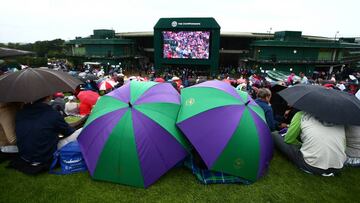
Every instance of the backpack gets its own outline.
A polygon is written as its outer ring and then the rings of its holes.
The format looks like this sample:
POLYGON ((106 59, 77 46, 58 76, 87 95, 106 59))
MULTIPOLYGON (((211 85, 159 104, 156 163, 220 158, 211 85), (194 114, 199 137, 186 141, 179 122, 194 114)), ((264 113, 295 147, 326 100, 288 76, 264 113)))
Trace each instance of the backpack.
POLYGON ((60 149, 55 152, 54 155, 54 159, 51 165, 50 169, 50 173, 55 174, 69 174, 88 170, 84 159, 80 150, 80 147, 77 141, 74 141, 67 144, 60 149), (55 166, 60 161, 61 171, 54 171, 55 166))

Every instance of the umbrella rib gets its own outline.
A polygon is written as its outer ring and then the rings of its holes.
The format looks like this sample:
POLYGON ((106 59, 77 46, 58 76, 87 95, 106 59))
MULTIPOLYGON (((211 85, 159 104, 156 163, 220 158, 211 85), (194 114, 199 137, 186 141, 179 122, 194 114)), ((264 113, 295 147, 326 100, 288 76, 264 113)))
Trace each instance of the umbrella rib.
MULTIPOLYGON (((8 77, 12 75, 13 74, 6 74, 1 76, 0 77, 0 81, 7 78, 8 77)), ((23 73, 24 72, 20 72, 19 75, 23 73)), ((15 72, 15 74, 16 74, 16 73, 15 72)))
MULTIPOLYGON (((161 159, 163 163, 166 167, 168 166, 161 152, 158 148, 156 144, 155 144, 150 136, 147 136, 147 137, 151 142, 160 156, 161 159)), ((138 111, 137 110, 133 108, 132 110, 136 111, 149 119, 153 122, 154 122, 158 125, 164 130, 169 133, 169 132, 160 125, 144 114, 142 112, 138 111)), ((143 123, 142 120, 141 123, 143 123)), ((178 142, 177 139, 176 141, 178 142)))
MULTIPOLYGON (((65 85, 69 87, 73 90, 75 89, 78 84, 75 82, 75 78, 73 82, 73 80, 72 76, 69 75, 69 76, 71 79, 71 81, 66 81, 63 77, 59 77, 59 75, 55 74, 56 73, 52 71, 40 70, 54 76, 55 77, 62 81, 65 85), (67 83, 71 82, 75 83, 72 85, 76 86, 74 87, 71 85, 67 83)), ((61 75, 64 72, 56 72, 61 75)), ((64 74, 63 76, 65 77, 64 74)), ((81 84, 80 82, 79 84, 81 84)))
MULTIPOLYGON (((298 99, 292 106, 299 109, 311 114, 321 120, 337 123, 331 119, 326 118, 319 114, 318 114, 312 110, 311 109, 299 108, 298 104, 306 97, 308 97, 312 93, 314 93, 314 91, 312 91, 305 93, 301 98, 303 99, 298 99)), ((349 102, 350 104, 355 106, 356 107, 360 108, 360 101, 357 105, 351 98, 351 95, 346 95, 346 93, 340 92, 335 92, 338 90, 325 90, 325 88, 323 89, 326 91, 333 91, 331 92, 327 92, 325 93, 336 94, 336 97, 339 98, 343 99, 345 103, 349 102)), ((336 112, 340 113, 339 110, 335 110, 334 108, 330 107, 325 111, 329 111, 334 113, 336 112)), ((326 96, 324 96, 324 99, 326 99, 326 96)), ((332 106, 331 103, 330 104, 330 106, 332 106)), ((318 107, 316 108, 321 108, 319 107, 318 107)), ((324 108, 322 109, 326 110, 324 108)), ((320 94, 319 96, 321 96, 320 94)), ((328 101, 330 102, 332 101, 328 101)))
POLYGON ((142 96, 144 95, 150 90, 154 87, 160 85, 164 83, 159 83, 157 84, 156 84, 152 86, 147 89, 140 95, 139 96, 134 102, 133 100, 134 105, 140 98, 144 97, 142 96))
POLYGON ((213 89, 223 92, 232 97, 236 99, 239 99, 240 98, 242 102, 242 100, 241 98, 238 94, 235 89, 234 89, 236 96, 237 94, 239 98, 236 97, 230 93, 224 90, 212 87, 202 86, 200 86, 196 87, 198 86, 195 86, 191 87, 188 88, 202 88, 209 89, 213 89))
MULTIPOLYGON (((194 116, 197 116, 198 115, 206 112, 212 110, 219 108, 230 106, 241 106, 246 104, 225 104, 227 105, 216 106, 205 110, 192 115, 181 121, 180 120, 180 124, 181 122, 190 118, 194 116)), ((180 108, 180 110, 179 113, 181 110, 180 108)))
MULTIPOLYGON (((348 100, 348 101, 352 102, 351 98, 348 96, 352 96, 351 95, 347 96, 346 94, 337 94, 344 99, 348 100)), ((314 91, 309 91, 307 92, 303 95, 300 97, 303 98, 305 97, 314 91)), ((297 100, 297 101, 292 104, 289 103, 290 105, 295 107, 296 104, 300 101, 302 100, 300 99, 297 100)), ((336 91, 338 90, 333 90, 336 91)), ((283 98, 286 100, 284 97, 283 98)), ((301 108, 300 110, 302 110, 301 108)), ((359 106, 360 108, 360 105, 359 106)))
MULTIPOLYGON (((25 72, 20 72, 18 76, 16 77, 14 81, 11 85, 9 89, 14 89, 14 87, 17 83, 17 82, 24 73, 25 72)), ((8 77, 10 74, 7 74, 8 77)), ((10 94, 5 94, 8 95, 10 94)), ((8 97, 7 95, 6 97, 8 97)))
MULTIPOLYGON (((14 74, 18 75, 16 76, 14 81, 16 82, 11 83, 10 88, 8 89, 13 89, 14 87, 17 83, 17 82, 24 73, 26 71, 19 71, 21 72, 11 74, 7 74, 0 77, 0 81, 4 80, 13 75, 14 74)), ((7 96, 10 94, 8 94, 3 95, 7 98, 6 99, 10 96, 7 96)))
POLYGON ((64 72, 57 71, 55 75, 55 72, 54 71, 40 70, 54 76, 55 77, 59 79, 65 84, 71 88, 74 89, 71 85, 67 84, 70 82, 75 84, 73 85, 76 85, 75 78, 73 78, 73 77, 69 75, 69 79, 71 79, 71 81, 68 81, 63 78, 63 77, 67 77, 64 72), (61 77, 59 77, 60 74, 61 77), (59 75, 57 75, 58 73, 59 75))
MULTIPOLYGON (((105 115, 102 115, 91 121, 92 122, 88 124, 85 128, 87 128, 91 125, 95 125, 96 123, 95 121, 99 119, 101 119, 107 115, 108 114, 103 114, 105 115)), ((92 140, 88 143, 90 143, 89 146, 92 146, 95 142, 98 137, 98 136, 94 136, 92 140)), ((106 145, 107 140, 105 140, 103 136, 99 136, 101 137, 101 140, 102 138, 104 142, 106 145)), ((116 122, 118 123, 120 122, 123 117, 122 117, 116 122)), ((109 138, 111 134, 112 134, 113 130, 111 130, 109 134, 109 138)), ((118 108, 117 110, 119 110, 118 108)), ((89 149, 90 151, 90 148, 89 149)))
MULTIPOLYGON (((115 109, 111 111, 106 112, 105 114, 101 115, 98 117, 92 120, 91 122, 93 122, 102 117, 110 113, 112 113, 119 110, 124 109, 122 108, 118 109, 115 109)), ((100 112, 98 111, 92 111, 94 112, 90 112, 93 114, 100 112)), ((106 108, 105 108, 101 110, 103 110, 104 111, 108 109, 106 108)), ((89 116, 88 120, 90 118, 89 116)))
MULTIPOLYGON (((170 131, 165 128, 159 123, 158 124, 159 126, 171 135, 172 135, 172 136, 179 144, 183 144, 185 142, 186 144, 186 140, 181 139, 181 135, 180 137, 177 137, 170 132, 170 131)), ((174 117, 164 114, 160 114, 162 115, 166 118, 168 119, 172 119, 174 117)), ((140 111, 138 109, 137 111, 141 113, 148 118, 152 120, 154 120, 148 116, 140 111)), ((161 112, 151 109, 147 109, 146 107, 146 109, 154 112, 161 113, 161 112)), ((173 103, 167 103, 163 102, 166 104, 175 104, 173 103)), ((176 126, 175 129, 179 130, 180 131, 176 126)), ((176 124, 176 118, 175 120, 175 126, 176 124)))
MULTIPOLYGON (((352 104, 353 102, 354 101, 350 98, 353 97, 351 95, 341 94, 340 94, 342 98, 343 98, 351 102, 352 104)), ((360 107, 360 102, 357 102, 359 107, 360 107)), ((353 98, 356 99, 358 98, 353 98)))
POLYGON ((18 89, 22 91, 28 91, 29 94, 27 97, 22 97, 22 99, 18 96, 12 96, 9 94, 4 94, 4 100, 15 101, 28 102, 32 102, 40 97, 48 96, 57 91, 73 91, 78 84, 82 84, 75 81, 77 80, 63 72, 49 71, 51 70, 36 69, 28 68, 15 73, 5 75, 1 77, 0 81, 4 83, 7 91, 8 92, 12 91, 16 94, 16 90, 18 89), (60 85, 58 86, 54 86, 50 84, 60 85), (30 88, 35 91, 29 91, 30 88), (38 91, 40 87, 41 91, 38 91))
MULTIPOLYGON (((309 91, 307 92, 298 99, 297 100, 297 101, 292 104, 288 103, 289 104, 292 106, 296 106, 294 105, 301 100, 301 98, 305 97, 306 96, 311 93, 313 92, 311 91, 309 91)), ((287 100, 283 97, 285 100, 285 101, 287 100)), ((280 96, 281 96, 281 95, 280 94, 280 96)))
MULTIPOLYGON (((20 72, 18 76, 16 77, 14 82, 12 84, 10 89, 15 89, 16 84, 18 84, 17 81, 21 80, 22 76, 23 78, 24 76, 26 72, 26 71, 30 71, 36 75, 37 77, 39 76, 37 72, 36 74, 36 71, 34 71, 31 69, 25 69, 24 71, 20 72)), ((40 76, 39 78, 42 80, 43 80, 40 76)))
MULTIPOLYGON (((40 74, 35 71, 32 70, 33 73, 41 80, 46 84, 46 80, 42 77, 41 76, 40 74)), ((46 85, 46 88, 52 92, 53 92, 57 91, 55 90, 51 87, 48 86, 50 85, 46 85)), ((48 94, 47 96, 49 96, 48 94)))
MULTIPOLYGON (((176 104, 174 103, 160 102, 156 104, 162 103, 169 104, 176 104)), ((172 118, 173 117, 163 114, 161 114, 168 118, 172 118)), ((149 110, 153 111, 159 113, 161 112, 157 111, 156 111, 152 109, 146 109, 149 110)), ((150 119, 151 119, 151 118, 147 116, 140 111, 137 112, 140 112, 144 115, 150 119)), ((147 107, 145 106, 141 106, 145 108, 147 107)), ((138 105, 133 105, 136 106, 140 106, 138 105)))

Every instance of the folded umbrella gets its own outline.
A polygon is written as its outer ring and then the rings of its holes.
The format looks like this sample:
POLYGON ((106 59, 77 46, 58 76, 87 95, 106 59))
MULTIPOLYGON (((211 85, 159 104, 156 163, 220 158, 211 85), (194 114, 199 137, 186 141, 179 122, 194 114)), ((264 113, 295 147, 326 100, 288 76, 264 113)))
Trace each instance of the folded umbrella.
POLYGON ((206 82, 187 88, 183 89, 181 93, 182 103, 178 118, 177 125, 195 148, 209 169, 244 178, 251 181, 255 181, 265 173, 271 159, 273 147, 272 140, 269 129, 266 122, 263 110, 256 104, 246 92, 241 91, 237 91, 230 85, 225 82, 215 80, 206 82))
POLYGON ((314 85, 297 85, 281 91, 278 94, 286 100, 290 106, 302 110, 311 114, 316 117, 320 120, 337 124, 360 125, 360 102, 355 96, 348 93, 320 86, 314 85))
POLYGON ((38 69, 29 68, 16 72, 7 74, 0 76, 0 95, 2 95, 0 98, 0 102, 32 102, 47 96, 52 95, 57 92, 70 92, 75 91, 76 87, 82 83, 81 81, 66 73, 67 72, 58 71, 47 69, 38 69))
POLYGON ((89 117, 85 126, 78 139, 83 154, 91 176, 95 179, 109 181, 139 187, 148 187, 180 161, 184 159, 187 154, 188 143, 180 132, 176 127, 176 119, 180 106, 180 96, 170 84, 164 83, 131 81, 123 86, 100 98, 89 117))

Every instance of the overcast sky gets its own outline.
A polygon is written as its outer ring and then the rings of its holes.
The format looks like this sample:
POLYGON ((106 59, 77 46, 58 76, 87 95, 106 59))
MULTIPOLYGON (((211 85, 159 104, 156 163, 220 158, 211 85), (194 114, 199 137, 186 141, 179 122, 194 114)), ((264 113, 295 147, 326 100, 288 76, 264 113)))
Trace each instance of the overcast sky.
POLYGON ((51 0, 1 0, 0 9, 0 42, 33 42, 39 40, 51 40, 57 38, 69 40, 79 36, 85 37, 90 35, 94 29, 113 29, 117 32, 151 31, 159 18, 164 17, 214 17, 221 26, 221 31, 254 32, 268 32, 271 26, 272 31, 291 30, 303 31, 303 34, 332 37, 339 31, 338 37, 360 37, 360 0, 299 0, 295 1, 287 0, 182 0, 175 1, 167 0, 51 0))

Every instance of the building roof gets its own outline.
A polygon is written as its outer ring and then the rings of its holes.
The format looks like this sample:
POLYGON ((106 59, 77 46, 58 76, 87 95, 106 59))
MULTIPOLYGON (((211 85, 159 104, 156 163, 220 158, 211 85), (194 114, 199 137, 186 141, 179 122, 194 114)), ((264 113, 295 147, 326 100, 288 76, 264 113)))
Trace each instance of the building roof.
MULTIPOLYGON (((234 37, 261 38, 273 38, 275 34, 263 33, 243 32, 235 32, 221 31, 220 35, 222 36, 220 37, 234 37)), ((153 31, 142 31, 140 32, 121 32, 114 34, 118 37, 153 37, 154 33, 153 31)), ((303 37, 311 40, 331 40, 331 38, 318 36, 304 35, 303 36, 303 37)))
MULTIPOLYGON (((260 37, 265 38, 263 37, 268 37, 272 38, 273 36, 273 34, 264 33, 260 33, 242 32, 222 32, 220 33, 222 37, 260 37)), ((118 37, 153 37, 154 33, 153 31, 144 31, 142 32, 121 32, 114 34, 118 37)))
POLYGON ((258 40, 254 42, 253 41, 252 46, 264 47, 269 46, 274 47, 278 46, 279 47, 298 47, 319 48, 355 48, 359 49, 360 48, 360 44, 352 43, 344 43, 337 41, 312 41, 304 40, 290 41, 270 40, 258 40))
POLYGON ((177 30, 186 29, 220 29, 220 26, 214 18, 210 17, 206 18, 160 18, 154 27, 154 29, 158 30, 159 28, 160 30, 167 29, 177 30))
POLYGON ((115 36, 120 37, 153 37, 153 31, 144 31, 142 32, 124 32, 116 33, 115 36))
POLYGON ((108 45, 125 44, 134 44, 134 41, 133 41, 129 39, 116 39, 118 38, 110 39, 101 39, 83 38, 77 38, 79 39, 71 40, 68 42, 65 43, 70 44, 99 44, 103 45, 110 44, 108 45))

